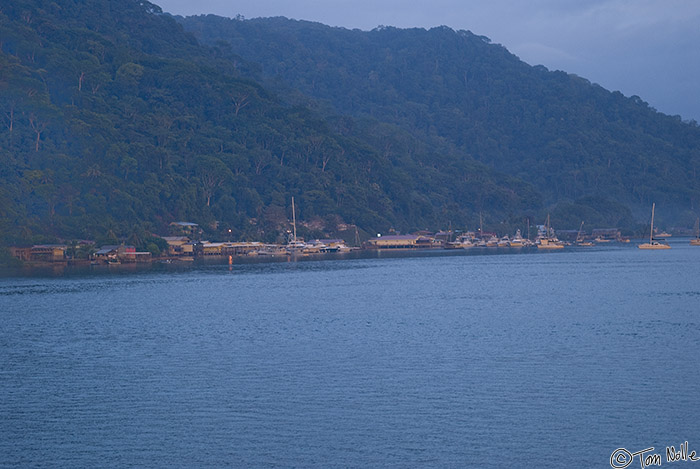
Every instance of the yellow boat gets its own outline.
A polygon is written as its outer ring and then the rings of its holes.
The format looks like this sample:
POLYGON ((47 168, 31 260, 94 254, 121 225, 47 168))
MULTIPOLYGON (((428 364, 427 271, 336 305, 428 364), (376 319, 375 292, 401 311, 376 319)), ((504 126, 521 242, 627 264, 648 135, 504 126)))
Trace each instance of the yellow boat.
POLYGON ((553 250, 564 249, 564 244, 554 235, 550 225, 550 217, 548 213, 547 219, 545 225, 545 237, 539 239, 539 244, 537 244, 538 249, 553 250))
POLYGON ((657 241, 653 239, 653 227, 654 219, 655 203, 653 203, 652 208, 651 225, 650 238, 649 243, 638 244, 638 249, 651 250, 659 250, 670 249, 671 247, 667 244, 657 241))
POLYGON ((549 250, 564 249, 564 245, 560 241, 553 239, 543 238, 537 246, 539 250, 540 249, 549 250))
POLYGON ((509 244, 511 248, 520 248, 524 247, 525 243, 524 244, 524 239, 522 238, 520 229, 517 229, 515 236, 510 240, 509 244))
POLYGON ((690 245, 693 246, 700 246, 700 219, 699 217, 696 221, 695 228, 695 238, 691 239, 690 241, 690 245))

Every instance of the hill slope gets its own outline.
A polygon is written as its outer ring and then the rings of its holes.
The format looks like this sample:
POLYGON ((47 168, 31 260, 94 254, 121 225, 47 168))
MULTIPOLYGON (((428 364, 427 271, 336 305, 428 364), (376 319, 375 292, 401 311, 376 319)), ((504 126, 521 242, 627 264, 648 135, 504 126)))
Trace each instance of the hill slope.
POLYGON ((5 124, 0 130, 0 239, 4 244, 106 236, 140 238, 146 230, 164 233, 169 222, 183 219, 201 224, 212 238, 236 237, 273 240, 283 233, 290 217, 289 198, 296 195, 301 218, 331 232, 340 222, 355 223, 368 232, 378 230, 459 225, 475 220, 479 211, 487 211, 493 219, 515 217, 540 205, 540 195, 531 185, 496 172, 464 154, 430 146, 397 126, 364 119, 326 118, 305 106, 291 105, 266 89, 256 78, 257 66, 223 47, 204 47, 155 5, 142 0, 16 0, 0 7, 0 108, 5 124))
POLYGON ((248 20, 200 16, 178 19, 186 28, 207 44, 225 40, 237 54, 262 65, 265 76, 272 82, 281 82, 331 105, 334 112, 356 116, 367 116, 402 127, 428 145, 451 145, 456 151, 529 182, 543 192, 547 204, 561 204, 562 216, 570 215, 567 224, 577 227, 579 214, 607 212, 611 205, 631 207, 640 217, 646 217, 652 201, 656 201, 663 218, 676 222, 691 224, 700 201, 700 130, 695 122, 687 123, 657 112, 639 98, 608 91, 579 77, 525 64, 501 46, 466 31, 454 31, 445 27, 428 30, 414 29, 379 28, 369 32, 328 27, 321 24, 274 18, 248 20))

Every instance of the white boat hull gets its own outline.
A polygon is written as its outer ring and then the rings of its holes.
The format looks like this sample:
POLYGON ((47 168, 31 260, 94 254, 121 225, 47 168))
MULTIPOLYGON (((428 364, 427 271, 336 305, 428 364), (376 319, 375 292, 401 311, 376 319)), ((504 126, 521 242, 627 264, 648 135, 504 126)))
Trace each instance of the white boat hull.
POLYGON ((656 243, 645 243, 638 245, 639 250, 640 249, 651 250, 661 250, 668 249, 672 248, 670 246, 666 244, 656 243))

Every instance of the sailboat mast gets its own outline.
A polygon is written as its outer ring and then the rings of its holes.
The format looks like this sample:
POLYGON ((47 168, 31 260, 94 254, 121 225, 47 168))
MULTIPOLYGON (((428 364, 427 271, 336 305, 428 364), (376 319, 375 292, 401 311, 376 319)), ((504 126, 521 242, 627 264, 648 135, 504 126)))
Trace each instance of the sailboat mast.
POLYGON ((650 229, 650 244, 652 244, 653 238, 654 215, 655 207, 655 203, 653 203, 652 208, 651 224, 650 229))
POLYGON ((531 218, 527 217, 527 239, 530 240, 530 219, 531 218))
POLYGON ((295 212, 294 197, 292 197, 292 201, 293 219, 293 241, 295 244, 297 240, 296 225, 295 212))

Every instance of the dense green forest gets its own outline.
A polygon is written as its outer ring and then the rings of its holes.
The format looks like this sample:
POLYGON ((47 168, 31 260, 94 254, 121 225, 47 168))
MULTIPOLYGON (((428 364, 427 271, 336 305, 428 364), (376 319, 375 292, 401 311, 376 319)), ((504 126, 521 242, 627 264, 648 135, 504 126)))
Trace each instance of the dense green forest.
MULTIPOLYGON (((588 215, 593 223, 616 221, 605 213, 628 207, 639 218, 646 217, 653 200, 660 208, 659 215, 671 222, 686 225, 693 223, 700 204, 700 129, 697 124, 659 113, 641 99, 606 90, 578 76, 529 65, 485 37, 441 27, 428 30, 381 27, 371 31, 350 30, 282 18, 252 19, 201 16, 178 19, 204 43, 226 43, 238 54, 261 65, 268 84, 278 90, 295 89, 318 100, 320 108, 355 117, 367 117, 398 126, 433 148, 448 148, 534 185, 543 194, 545 206, 556 205, 567 226, 575 227, 578 216, 588 215)), ((620 213, 620 224, 628 215, 620 213)))
POLYGON ((482 213, 488 229, 510 231, 529 217, 534 223, 552 209, 559 227, 576 227, 584 217, 588 226, 634 226, 652 199, 679 223, 692 223, 700 191, 695 172, 700 163, 698 126, 657 113, 639 99, 608 92, 580 78, 527 65, 484 38, 442 27, 431 31, 384 28, 365 33, 282 19, 245 21, 212 17, 174 18, 144 0, 16 0, 0 5, 0 245, 79 239, 146 241, 151 233, 166 234, 171 221, 199 222, 209 239, 279 240, 288 228, 293 195, 307 235, 332 235, 355 224, 365 233, 474 226, 482 213))
POLYGON ((321 235, 353 223, 368 232, 464 224, 482 210, 504 218, 540 206, 539 192, 529 184, 498 173, 463 155, 440 153, 396 126, 340 117, 328 118, 310 107, 290 102, 264 88, 255 76, 259 67, 224 48, 200 46, 176 21, 148 2, 129 0, 64 0, 60 1, 18 0, 0 9, 0 103, 5 124, 0 135, 2 145, 0 207, 1 232, 3 244, 63 239, 143 237, 147 232, 166 233, 169 222, 183 220, 199 223, 211 238, 233 238, 275 240, 284 231, 290 217, 290 198, 296 195, 299 216, 321 235))

